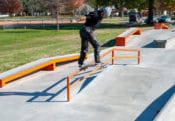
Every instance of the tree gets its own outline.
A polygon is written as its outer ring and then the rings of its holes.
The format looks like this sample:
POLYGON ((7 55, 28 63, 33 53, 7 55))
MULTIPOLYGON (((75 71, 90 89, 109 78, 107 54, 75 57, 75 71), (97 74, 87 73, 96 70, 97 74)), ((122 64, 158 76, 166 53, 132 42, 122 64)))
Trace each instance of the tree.
POLYGON ((60 13, 61 15, 61 10, 62 12, 64 7, 65 9, 65 4, 66 0, 65 1, 63 0, 44 0, 44 5, 45 9, 53 15, 57 17, 59 16, 60 13))
POLYGON ((79 15, 80 11, 80 6, 81 8, 84 4, 84 0, 68 0, 66 6, 67 7, 71 10, 72 10, 74 15, 76 15, 76 13, 77 11, 79 15))
POLYGON ((23 4, 22 10, 24 14, 24 15, 28 15, 30 13, 29 10, 28 4, 28 0, 21 0, 22 6, 23 4))
POLYGON ((110 0, 96 0, 97 7, 101 6, 105 6, 103 5, 108 6, 110 4, 110 0))
POLYGON ((28 9, 32 15, 32 16, 36 14, 34 13, 38 13, 43 12, 44 8, 43 10, 43 4, 44 4, 43 0, 28 0, 27 4, 28 8, 28 9))
POLYGON ((73 8, 77 8, 83 5, 84 4, 84 0, 68 0, 68 5, 72 7, 73 8))
POLYGON ((96 0, 85 0, 85 3, 89 5, 93 8, 97 7, 96 6, 96 0))
POLYGON ((153 14, 154 4, 155 0, 148 0, 148 20, 147 24, 153 24, 153 14))
POLYGON ((17 13, 22 9, 22 5, 20 0, 0 0, 0 12, 6 14, 10 14, 8 15, 12 16, 17 13))
POLYGON ((155 5, 155 6, 159 12, 162 12, 166 10, 169 11, 170 15, 172 12, 173 10, 174 12, 175 8, 175 0, 165 0, 167 1, 162 0, 158 0, 155 5))
POLYGON ((174 4, 175 6, 175 0, 148 0, 148 10, 149 8, 148 17, 148 24, 152 24, 153 22, 153 14, 154 6, 158 5, 156 6, 159 7, 158 9, 160 10, 158 11, 163 10, 169 10, 170 11, 175 10, 174 4), (155 3, 156 1, 156 5, 155 3))

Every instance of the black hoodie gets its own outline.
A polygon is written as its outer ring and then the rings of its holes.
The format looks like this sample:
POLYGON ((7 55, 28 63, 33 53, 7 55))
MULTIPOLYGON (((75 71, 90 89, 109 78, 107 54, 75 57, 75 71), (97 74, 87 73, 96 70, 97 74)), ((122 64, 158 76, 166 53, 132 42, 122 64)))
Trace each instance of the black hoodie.
POLYGON ((101 15, 102 11, 98 10, 96 11, 90 12, 90 13, 86 15, 86 20, 84 25, 88 27, 94 27, 99 24, 100 24, 101 20, 103 19, 101 15))

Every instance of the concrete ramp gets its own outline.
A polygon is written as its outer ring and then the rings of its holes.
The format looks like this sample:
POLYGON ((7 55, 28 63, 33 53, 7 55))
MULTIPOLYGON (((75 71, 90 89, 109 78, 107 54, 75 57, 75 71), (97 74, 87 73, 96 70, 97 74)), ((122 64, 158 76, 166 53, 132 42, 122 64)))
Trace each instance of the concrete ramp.
POLYGON ((91 82, 91 84, 86 88, 78 95, 73 99, 72 105, 76 105, 80 104, 82 106, 74 110, 78 110, 81 112, 87 111, 89 118, 82 119, 86 121, 91 120, 99 121, 98 120, 104 121, 108 120, 125 121, 152 121, 156 116, 168 99, 170 97, 166 97, 166 93, 171 93, 172 88, 175 89, 175 87, 172 87, 172 82, 164 79, 164 74, 155 69, 150 70, 149 68, 141 67, 136 67, 118 66, 114 65, 109 67, 91 82), (97 116, 93 116, 94 113, 97 116))
POLYGON ((150 48, 158 48, 155 45, 154 41, 157 40, 161 40, 159 41, 164 40, 162 41, 166 40, 165 47, 165 48, 169 49, 173 49, 175 46, 175 30, 148 30, 150 31, 145 31, 139 36, 133 36, 129 38, 128 39, 128 43, 126 47, 135 47, 150 48))

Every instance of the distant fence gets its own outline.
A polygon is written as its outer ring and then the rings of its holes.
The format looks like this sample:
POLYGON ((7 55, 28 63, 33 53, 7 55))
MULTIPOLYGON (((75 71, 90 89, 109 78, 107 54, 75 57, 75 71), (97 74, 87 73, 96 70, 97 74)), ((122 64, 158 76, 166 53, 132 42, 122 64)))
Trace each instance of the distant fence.
POLYGON ((58 29, 59 29, 59 24, 63 24, 70 23, 68 24, 72 23, 76 23, 76 20, 72 18, 65 18, 63 19, 59 18, 61 19, 51 18, 37 18, 35 19, 0 19, 0 24, 1 28, 6 29, 21 28, 27 29, 30 28, 43 28, 54 27, 58 29))

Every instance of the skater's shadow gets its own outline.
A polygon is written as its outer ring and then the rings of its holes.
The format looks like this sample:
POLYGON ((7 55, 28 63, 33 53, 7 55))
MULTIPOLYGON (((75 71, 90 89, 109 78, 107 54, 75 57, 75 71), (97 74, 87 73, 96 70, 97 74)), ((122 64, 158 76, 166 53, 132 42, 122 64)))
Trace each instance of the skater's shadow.
POLYGON ((115 39, 112 39, 108 41, 102 45, 100 46, 103 47, 111 47, 115 46, 115 39))
MULTIPOLYGON (((67 102, 67 77, 65 77, 52 84, 48 87, 45 89, 41 91, 27 92, 10 92, 0 92, 0 97, 3 96, 25 96, 32 97, 25 102, 29 102, 60 102, 67 102), (58 96, 61 95, 60 97, 58 96)), ((81 82, 79 90, 76 91, 78 92, 77 95, 79 93, 89 85, 93 80, 99 72, 97 72, 92 75, 81 82)), ((73 78, 75 79, 71 79, 71 84, 78 80, 79 79, 81 78, 86 74, 90 72, 88 70, 77 75, 78 76, 73 78)))

